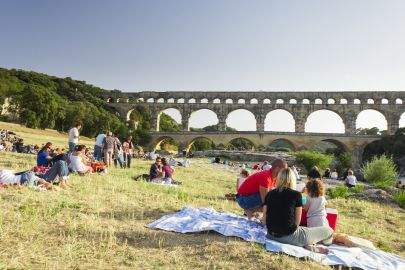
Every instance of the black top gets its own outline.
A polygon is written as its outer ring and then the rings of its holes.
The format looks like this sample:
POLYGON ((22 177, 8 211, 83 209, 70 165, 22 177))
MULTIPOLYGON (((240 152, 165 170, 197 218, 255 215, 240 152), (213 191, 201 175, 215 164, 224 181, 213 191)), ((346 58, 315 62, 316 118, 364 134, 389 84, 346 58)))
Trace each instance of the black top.
POLYGON ((150 180, 151 180, 157 177, 159 172, 159 166, 155 163, 154 162, 151 166, 150 171, 150 180))
POLYGON ((269 192, 265 199, 265 205, 267 205, 266 222, 269 234, 279 237, 292 234, 297 228, 297 226, 295 223, 295 215, 296 207, 302 207, 302 196, 300 192, 288 188, 284 188, 281 192, 277 188, 269 192))
POLYGON ((313 169, 306 175, 310 178, 315 178, 313 179, 321 178, 321 176, 320 172, 315 169, 313 169))

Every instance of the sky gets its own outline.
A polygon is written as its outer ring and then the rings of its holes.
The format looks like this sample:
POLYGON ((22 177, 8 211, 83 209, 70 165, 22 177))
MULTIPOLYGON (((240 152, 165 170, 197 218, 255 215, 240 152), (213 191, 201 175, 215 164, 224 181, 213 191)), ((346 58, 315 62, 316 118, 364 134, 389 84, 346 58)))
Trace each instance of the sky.
MULTIPOLYGON (((71 77, 107 89, 118 89, 126 92, 143 91, 362 91, 405 90, 405 0, 355 0, 351 1, 299 0, 260 1, 224 0, 170 0, 121 1, 91 0, 86 1, 74 0, 0 0, 0 67, 26 69, 62 77, 71 77)), ((322 122, 331 118, 325 117, 314 122, 322 122)), ((205 121, 208 116, 201 116, 199 121, 205 121)), ((371 123, 383 127, 383 123, 371 123)), ((230 118, 228 125, 234 124, 230 118)))

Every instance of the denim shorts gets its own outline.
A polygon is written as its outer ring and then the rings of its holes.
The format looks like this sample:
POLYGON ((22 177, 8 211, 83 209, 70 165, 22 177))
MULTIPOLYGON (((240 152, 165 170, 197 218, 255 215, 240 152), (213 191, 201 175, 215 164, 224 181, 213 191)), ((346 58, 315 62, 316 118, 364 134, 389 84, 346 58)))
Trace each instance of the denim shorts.
POLYGON ((261 197, 259 192, 249 195, 239 195, 236 200, 239 205, 242 209, 247 210, 256 208, 261 207, 262 203, 261 197))

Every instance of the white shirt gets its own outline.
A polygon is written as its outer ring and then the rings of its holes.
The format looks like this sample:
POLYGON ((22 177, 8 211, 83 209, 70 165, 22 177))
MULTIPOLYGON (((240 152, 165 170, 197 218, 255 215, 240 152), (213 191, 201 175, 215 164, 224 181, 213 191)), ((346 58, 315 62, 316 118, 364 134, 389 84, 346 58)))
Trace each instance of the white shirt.
POLYGON ((330 178, 333 179, 337 179, 338 177, 338 176, 337 172, 332 172, 330 178))
POLYGON ((307 202, 309 202, 309 207, 307 212, 307 216, 308 218, 316 216, 325 216, 325 218, 327 214, 326 211, 326 204, 327 202, 324 196, 317 197, 313 198, 314 197, 307 196, 307 202))
POLYGON ((74 171, 80 172, 85 170, 86 168, 82 160, 82 157, 78 156, 70 155, 70 161, 69 168, 74 171))
POLYGON ((96 140, 95 145, 101 147, 102 147, 102 146, 104 139, 105 137, 106 139, 106 134, 99 134, 96 138, 96 140))
POLYGON ((154 152, 156 151, 152 151, 150 154, 150 159, 152 160, 156 160, 157 156, 158 155, 154 152))
POLYGON ((19 184, 21 181, 21 175, 15 175, 13 170, 1 170, 0 173, 0 184, 19 184))
POLYGON ((69 130, 69 137, 68 142, 77 143, 78 143, 78 139, 79 133, 78 129, 75 127, 74 127, 69 130))
POLYGON ((347 183, 351 185, 356 185, 356 180, 357 180, 355 176, 353 175, 348 175, 347 178, 347 183))

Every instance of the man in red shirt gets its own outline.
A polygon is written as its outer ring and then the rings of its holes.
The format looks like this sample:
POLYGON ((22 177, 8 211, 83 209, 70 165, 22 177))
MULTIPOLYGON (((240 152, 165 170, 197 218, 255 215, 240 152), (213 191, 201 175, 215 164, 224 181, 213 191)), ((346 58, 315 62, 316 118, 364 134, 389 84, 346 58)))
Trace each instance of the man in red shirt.
POLYGON ((289 167, 285 160, 277 159, 272 162, 271 169, 262 171, 254 174, 248 177, 241 185, 238 190, 238 194, 237 201, 240 206, 245 212, 249 220, 251 220, 255 212, 262 212, 262 205, 268 192, 274 187, 276 182, 277 176, 280 170, 289 167))

